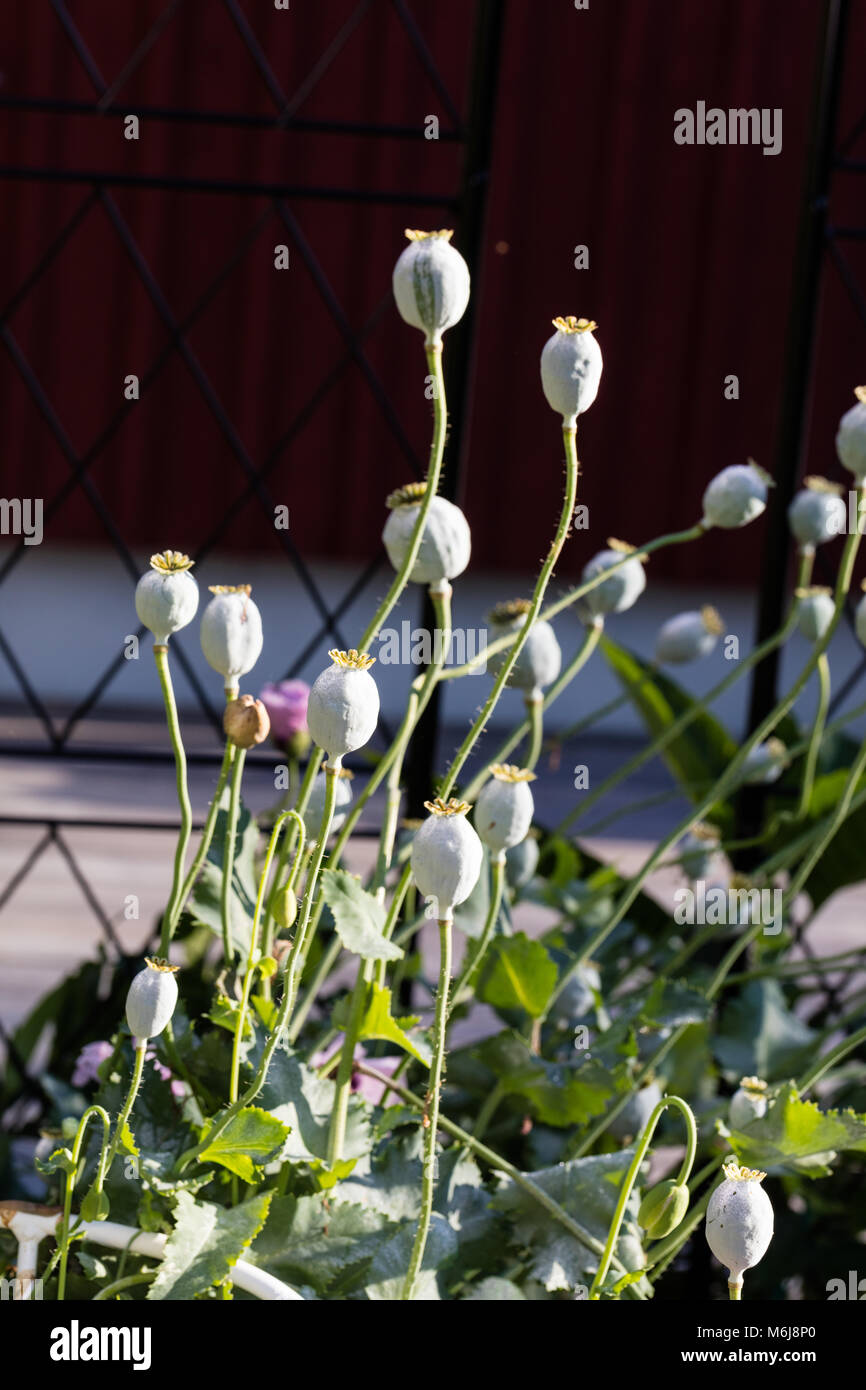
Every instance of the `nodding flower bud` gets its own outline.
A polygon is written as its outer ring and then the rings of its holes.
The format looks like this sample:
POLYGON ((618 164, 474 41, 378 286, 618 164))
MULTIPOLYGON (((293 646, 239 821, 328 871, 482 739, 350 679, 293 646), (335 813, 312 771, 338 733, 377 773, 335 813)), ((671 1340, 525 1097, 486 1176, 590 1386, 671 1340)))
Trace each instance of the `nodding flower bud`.
POLYGON ((789 526, 793 535, 804 551, 811 552, 816 547, 845 532, 847 521, 847 513, 841 487, 820 477, 809 476, 804 479, 804 488, 796 494, 788 509, 789 526))
POLYGON ((223 712, 223 728, 228 739, 238 748, 248 749, 263 742, 267 738, 270 731, 270 718, 263 702, 249 694, 244 694, 228 702, 223 712))
POLYGON ((495 855, 499 856, 522 841, 530 828, 534 811, 534 802, 529 782, 535 779, 535 774, 529 770, 506 764, 494 764, 491 768, 491 777, 482 790, 476 802, 473 819, 480 838, 495 855))
POLYGON ((577 416, 587 410, 596 399, 602 372, 602 356, 600 346, 592 334, 598 325, 591 320, 569 316, 556 318, 552 321, 556 331, 545 344, 541 354, 540 368, 543 392, 551 408, 562 416, 564 425, 569 428, 576 427, 577 416))
POLYGON ((744 1271, 755 1266, 767 1251, 773 1236, 774 1220, 772 1204, 761 1185, 766 1173, 741 1167, 734 1162, 724 1164, 725 1179, 711 1195, 707 1210, 706 1237, 712 1253, 728 1271, 729 1290, 737 1296, 742 1287, 744 1271))
POLYGON ((307 712, 308 728, 315 742, 326 751, 332 768, 338 768, 342 757, 366 744, 376 728, 380 705, 378 689, 368 669, 376 659, 353 648, 347 652, 334 649, 328 653, 333 664, 318 676, 311 689, 307 712))
POLYGON ((743 780, 747 783, 768 785, 778 780, 787 765, 788 759, 787 748, 780 739, 773 737, 751 749, 747 756, 742 769, 743 780))
POLYGON ((442 334, 461 319, 468 304, 470 293, 470 274, 465 260, 449 241, 454 232, 447 230, 426 232, 407 229, 405 234, 410 243, 398 258, 392 277, 393 292, 399 313, 408 324, 425 332, 425 344, 434 347, 442 346, 442 334))
MULTIPOLYGON (((409 576, 411 582, 428 585, 435 591, 447 590, 448 582, 462 573, 469 563, 471 548, 470 530, 464 514, 455 504, 440 496, 433 496, 422 533, 419 551, 409 576)), ((391 493, 386 501, 391 513, 384 527, 382 538, 390 561, 395 570, 399 570, 409 549, 412 534, 426 490, 425 483, 412 483, 391 493)))
POLYGON ((674 616, 663 624, 657 635, 655 647, 655 659, 657 663, 680 664, 690 662, 710 654, 716 645, 719 636, 723 630, 722 620, 714 608, 707 606, 698 611, 687 611, 674 616))
MULTIPOLYGON (((324 809, 326 792, 326 774, 320 770, 315 776, 303 815, 304 823, 309 840, 314 843, 318 838, 324 809)), ((346 819, 353 800, 351 784, 354 775, 349 769, 339 768, 335 789, 335 806, 329 833, 333 834, 340 830, 346 819)))
POLYGON ((756 1077, 743 1077, 740 1082, 739 1087, 731 1099, 729 1107, 728 1122, 732 1129, 742 1130, 754 1120, 765 1116, 768 1106, 767 1083, 756 1077))
POLYGON ((714 856, 720 846, 720 836, 718 830, 713 826, 704 822, 696 822, 681 840, 678 847, 681 868, 693 880, 707 880, 712 872, 714 856))
POLYGON ((277 889, 271 903, 271 911, 275 920, 282 929, 289 929, 297 918, 298 904, 296 895, 287 881, 283 886, 277 889))
POLYGON ((835 442, 838 457, 845 467, 851 471, 859 483, 866 479, 866 386, 855 387, 855 394, 858 403, 843 415, 840 421, 835 442))
POLYGON ((672 1233, 681 1223, 686 1214, 689 1204, 689 1190, 687 1184, 677 1182, 673 1179, 667 1179, 657 1184, 646 1192, 641 1202, 638 1214, 638 1221, 651 1239, 660 1239, 672 1233))
POLYGON ((264 644, 260 611, 250 597, 251 585, 229 586, 209 586, 213 597, 202 615, 200 637, 202 650, 208 663, 223 676, 227 690, 236 688, 240 677, 250 671, 260 656, 264 644))
POLYGON ((631 555, 634 548, 624 542, 612 538, 608 540, 608 548, 600 552, 587 563, 582 572, 583 583, 591 580, 615 566, 619 566, 609 577, 598 584, 585 595, 583 601, 595 618, 602 618, 608 614, 623 612, 633 606, 646 587, 645 559, 641 557, 623 558, 631 555))
POLYGON ((470 808, 468 803, 452 799, 446 802, 437 797, 433 802, 424 803, 430 814, 412 839, 411 858, 412 872, 419 890, 424 897, 435 902, 438 920, 442 922, 453 920, 453 908, 467 899, 478 881, 483 861, 483 849, 480 839, 465 817, 470 808))
POLYGON ((798 626, 804 637, 813 642, 819 641, 826 633, 835 615, 836 607, 832 592, 829 588, 812 587, 795 590, 795 596, 798 600, 797 617, 798 626))
POLYGON ((198 585, 189 572, 193 563, 188 556, 178 551, 168 550, 151 556, 150 569, 138 582, 135 593, 135 605, 138 618, 153 634, 155 645, 165 645, 171 635, 189 624, 197 611, 199 599, 198 585))
MULTIPOLYGON (((562 652, 552 626, 545 619, 536 619, 531 628, 508 678, 508 684, 512 687, 525 691, 530 700, 541 700, 543 688, 551 684, 561 671, 562 652)), ((531 606, 529 600, 515 599, 497 605, 489 615, 489 620, 495 630, 494 638, 521 631, 531 606)), ((495 678, 508 658, 510 649, 490 655, 487 661, 487 670, 495 678)))
POLYGON ((733 465, 724 469, 712 479, 703 496, 703 526, 730 529, 742 527, 758 517, 766 508, 769 487, 774 485, 770 476, 750 459, 746 465, 733 465))
POLYGON ((140 1047, 146 1040, 162 1033, 172 1016, 178 1000, 178 989, 175 977, 177 968, 161 958, 147 957, 145 968, 134 977, 128 992, 126 1004, 126 1016, 131 1032, 140 1047))

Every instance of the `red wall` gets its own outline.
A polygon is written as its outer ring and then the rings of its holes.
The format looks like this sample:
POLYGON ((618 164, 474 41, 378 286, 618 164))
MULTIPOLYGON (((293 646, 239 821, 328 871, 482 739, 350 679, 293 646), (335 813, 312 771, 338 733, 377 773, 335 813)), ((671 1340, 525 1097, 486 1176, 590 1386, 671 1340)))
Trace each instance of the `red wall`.
MULTIPOLYGON (((610 533, 634 541, 696 520, 702 486, 716 470, 749 455, 771 462, 796 221, 821 4, 806 0, 592 0, 586 12, 563 0, 508 0, 481 298, 480 358, 465 498, 480 566, 534 564, 544 552, 558 504, 562 457, 556 422, 541 396, 536 359, 556 313, 593 316, 606 359, 602 392, 581 426, 582 488, 593 531, 577 537, 560 572, 571 574, 610 533), (783 151, 773 159, 757 148, 676 146, 673 110, 700 100, 710 105, 783 107, 783 151), (573 269, 573 246, 589 245, 590 270, 573 269), (740 400, 723 399, 723 378, 739 375, 740 400)), ((279 225, 264 197, 109 188, 176 320, 183 321, 239 242, 251 239, 239 264, 188 333, 188 343, 254 465, 264 461, 347 350, 296 242, 279 225), (274 244, 291 246, 291 270, 273 270, 274 244)), ((10 165, 399 191, 450 192, 457 184, 460 154, 456 144, 143 121, 138 143, 125 141, 119 117, 18 113, 0 110, 0 163, 10 165)), ((75 452, 85 453, 123 402, 123 377, 144 373, 171 340, 102 207, 95 206, 8 323, 75 452)), ((174 353, 90 467, 90 476, 122 536, 137 546, 198 548, 246 482, 187 365, 174 353)), ((369 557, 378 543, 385 493, 409 478, 408 465, 360 369, 342 374, 283 449, 268 481, 273 500, 290 506, 292 539, 305 556, 369 557)), ((123 111, 167 105, 272 116, 274 103, 219 0, 183 0, 115 98, 123 111)), ((372 0, 353 32, 295 110, 304 119, 392 122, 420 128, 430 112, 449 119, 389 0, 372 0)), ((405 226, 449 225, 441 209, 299 198, 290 207, 352 329, 359 330, 387 292, 405 226)), ((0 48, 1 95, 92 101, 94 90, 47 0, 5 0, 0 48)), ((5 306, 89 191, 86 184, 5 182, 0 227, 0 304, 5 306)), ((293 95, 357 8, 356 0, 293 0, 287 14, 260 0, 241 5, 282 90, 293 95)), ((818 351, 813 471, 832 472, 834 424, 866 372, 866 335, 830 270, 818 351)), ((54 495, 69 465, 7 353, 0 356, 3 495, 54 495)), ((425 456, 430 422, 419 335, 403 325, 389 302, 364 345, 411 446, 425 456)), ((117 79, 166 1, 69 0, 68 8, 106 82, 117 79)), ((463 106, 474 7, 465 0, 409 0, 409 7, 458 106, 463 106)), ((757 537, 751 532, 655 560, 656 573, 740 582, 755 577, 757 537)), ((238 509, 221 547, 278 551, 274 533, 255 500, 238 509)), ((50 522, 48 538, 91 540, 105 534, 89 500, 77 491, 50 522)), ((856 3, 841 126, 846 130, 860 114, 866 4, 856 3)), ((862 223, 866 175, 838 175, 833 220, 862 223)), ((846 244, 856 273, 866 286, 866 246, 846 244)))

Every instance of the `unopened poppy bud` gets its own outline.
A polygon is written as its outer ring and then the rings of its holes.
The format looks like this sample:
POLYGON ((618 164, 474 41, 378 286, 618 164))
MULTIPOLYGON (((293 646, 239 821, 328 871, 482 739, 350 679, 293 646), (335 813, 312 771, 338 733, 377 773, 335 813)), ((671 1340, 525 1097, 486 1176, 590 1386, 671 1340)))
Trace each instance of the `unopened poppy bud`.
POLYGON ((298 904, 296 895, 287 882, 286 884, 276 890, 271 906, 271 911, 275 920, 282 929, 289 929, 297 918, 298 904))
POLYGON ((810 476, 804 479, 804 488, 796 494, 788 509, 788 518, 791 531, 803 550, 808 551, 845 532, 847 521, 847 513, 840 487, 823 478, 810 476))
POLYGON ((773 485, 771 477, 750 459, 746 465, 733 465, 726 468, 713 478, 705 491, 703 499, 703 526, 730 529, 742 527, 758 517, 766 508, 769 487, 773 485))
POLYGON ((739 1298, 744 1271, 755 1266, 767 1251, 773 1235, 774 1217, 772 1205, 761 1183, 767 1174, 745 1168, 731 1162, 724 1165, 725 1180, 712 1193, 708 1205, 705 1230, 708 1243, 713 1254, 728 1271, 729 1290, 734 1298, 739 1298))
POLYGON ((562 416, 564 425, 568 427, 576 427, 577 416, 587 410, 596 399, 602 372, 602 356, 600 346, 592 334, 598 325, 591 320, 570 316, 553 319, 555 333, 546 342, 541 354, 540 368, 543 392, 551 408, 562 416))
POLYGON ((657 1184, 644 1195, 638 1214, 638 1222, 652 1239, 660 1239, 672 1233, 681 1223, 686 1214, 689 1204, 689 1189, 685 1183, 679 1183, 672 1179, 668 1179, 657 1184))
POLYGON ((410 242, 398 259, 392 276, 392 288, 399 313, 408 324, 424 331, 426 345, 436 347, 441 345, 443 333, 461 319, 468 304, 470 293, 470 274, 465 260, 450 243, 451 230, 425 232, 407 229, 405 235, 410 242))
POLYGON ((708 605, 698 611, 687 611, 674 616, 663 624, 657 635, 655 649, 655 659, 657 663, 682 664, 704 657, 712 652, 723 629, 723 624, 716 610, 708 605))
POLYGON ((189 624, 197 611, 199 599, 198 585, 189 572, 193 563, 188 556, 178 551, 168 550, 151 556, 150 569, 138 582, 135 593, 135 606, 139 620, 153 633, 155 645, 165 645, 171 635, 189 624))
POLYGON ((839 424, 835 442, 838 456, 843 465, 853 473, 858 482, 862 482, 866 477, 866 385, 855 388, 857 404, 844 414, 839 424))
POLYGON ((110 1203, 107 1194, 94 1184, 89 1190, 81 1202, 80 1211, 80 1218, 86 1222, 106 1220, 110 1213, 110 1203))
POLYGON ((454 907, 467 899, 478 881, 483 861, 482 844, 476 832, 465 818, 471 806, 453 798, 447 802, 438 798, 424 803, 430 814, 413 838, 411 853, 412 872, 419 890, 424 897, 435 901, 439 921, 451 921, 454 907))
POLYGON ((534 802, 529 782, 535 779, 535 774, 529 770, 506 764, 494 764, 491 768, 491 778, 485 785, 476 802, 473 819, 480 838, 494 854, 500 854, 521 842, 530 828, 534 811, 534 802))
POLYGON ((368 671, 376 659, 353 648, 347 652, 334 649, 329 652, 333 665, 318 676, 311 689, 307 711, 307 722, 313 740, 328 753, 331 767, 339 767, 341 758, 367 743, 375 730, 379 713, 379 693, 375 682, 368 671))
POLYGON ((165 959, 148 957, 143 970, 134 977, 128 992, 126 1006, 126 1015, 131 1032, 139 1045, 163 1032, 171 1018, 178 1000, 178 989, 175 976, 178 967, 170 965, 165 959))
POLYGON ((226 689, 236 689, 240 677, 251 670, 261 654, 263 643, 262 625, 260 612, 250 596, 251 585, 234 586, 211 586, 210 591, 213 595, 202 616, 200 634, 202 650, 208 663, 224 677, 226 689))
POLYGON ((795 596, 799 601, 797 611, 798 626, 804 637, 813 642, 819 641, 826 633, 835 615, 836 607, 830 588, 812 587, 795 591, 795 596))
POLYGON ((608 548, 600 552, 587 563, 582 572, 582 579, 585 583, 615 566, 610 576, 599 583, 584 596, 584 602, 594 617, 601 618, 608 614, 623 612, 633 606, 646 587, 644 561, 643 557, 623 558, 631 555, 635 548, 624 542, 612 538, 608 540, 608 548))
MULTIPOLYGON (((470 530, 463 511, 445 498, 437 495, 431 501, 422 533, 420 547, 409 577, 410 582, 425 584, 436 590, 447 588, 448 582, 463 572, 469 563, 471 548, 470 530)), ((391 493, 386 500, 390 513, 381 537, 392 565, 398 572, 408 552, 413 531, 426 490, 425 483, 412 483, 391 493)))
POLYGON ((270 720, 264 703, 247 693, 228 702, 223 712, 223 727, 228 739, 238 748, 248 749, 263 742, 268 736, 270 729, 270 720))

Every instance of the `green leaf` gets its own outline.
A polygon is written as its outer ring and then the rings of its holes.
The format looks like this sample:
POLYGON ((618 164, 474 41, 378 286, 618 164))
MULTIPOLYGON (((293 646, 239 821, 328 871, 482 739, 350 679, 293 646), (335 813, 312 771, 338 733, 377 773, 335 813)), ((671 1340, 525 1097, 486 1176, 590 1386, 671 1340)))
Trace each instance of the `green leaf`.
POLYGON ((509 938, 501 938, 492 943, 479 981, 478 998, 500 1009, 520 1008, 533 1017, 539 1017, 544 1011, 557 980, 557 969, 553 960, 543 945, 520 932, 509 938))
POLYGON ((487 1040, 479 1047, 479 1055, 493 1070, 507 1094, 520 1096, 527 1101, 535 1118, 546 1124, 561 1127, 582 1124, 604 1112, 612 1095, 626 1085, 624 1072, 618 1080, 596 1061, 586 1059, 572 1063, 553 1063, 534 1053, 517 1033, 508 1031, 487 1040))
POLYGON ((712 1043, 714 1054, 721 1066, 737 1076, 755 1075, 769 1081, 784 1078, 800 1070, 812 1054, 818 1035, 788 1008, 781 986, 775 979, 748 982, 738 997, 724 1009, 712 1043))
POLYGON ((709 1017, 712 1005, 702 993, 692 988, 683 981, 657 978, 640 1008, 640 1022, 655 1028, 676 1027, 687 1024, 702 1023, 709 1017))
MULTIPOLYGON (((283 1158, 298 1161, 327 1160, 330 1122, 336 1089, 334 1081, 319 1077, 307 1067, 282 1043, 276 1048, 269 1070, 267 1080, 258 1098, 259 1104, 290 1129, 283 1151, 283 1158)), ((344 1160, 358 1158, 370 1149, 370 1110, 363 1101, 353 1095, 350 1099, 343 1153, 344 1160)))
POLYGON ((340 1275, 342 1290, 360 1285, 376 1252, 389 1238, 395 1228, 394 1223, 380 1213, 320 1193, 310 1196, 275 1198, 266 1224, 251 1253, 255 1263, 281 1278, 297 1284, 308 1284, 320 1294, 326 1294, 340 1275))
MULTIPOLYGON (((245 806, 241 806, 238 821, 229 905, 230 936, 234 945, 243 956, 248 952, 258 884, 255 856, 258 839, 258 826, 245 806)), ((190 910, 194 918, 205 925, 218 936, 222 936, 221 898, 222 870, 227 822, 227 811, 219 810, 213 838, 203 869, 191 895, 190 910)))
POLYGON ((431 1053, 429 1045, 422 1038, 412 1038, 406 1030, 419 1022, 417 1017, 396 1019, 391 1014, 391 990, 373 983, 365 1012, 360 1026, 359 1041, 374 1039, 393 1042, 426 1066, 430 1067, 431 1053))
POLYGON ((177 1198, 174 1215, 175 1227, 167 1241, 159 1274, 148 1290, 148 1300, 189 1300, 230 1276, 232 1268, 262 1227, 267 1217, 272 1197, 272 1192, 258 1193, 231 1209, 195 1200, 189 1193, 181 1192, 177 1198))
MULTIPOLYGON (((849 815, 828 844, 804 885, 804 890, 810 897, 815 910, 842 887, 862 881, 862 847, 866 838, 866 806, 861 806, 849 815)), ((808 808, 806 822, 800 822, 785 830, 770 847, 773 852, 783 847, 788 840, 800 836, 805 829, 833 813, 845 787, 850 769, 849 765, 816 778, 808 808)), ((856 791, 862 791, 866 785, 866 779, 862 779, 856 791)))
POLYGON ((198 1157, 201 1163, 215 1162, 248 1182, 255 1180, 257 1167, 276 1157, 280 1152, 289 1133, 288 1127, 263 1109, 252 1106, 242 1109, 216 1138, 198 1157))
POLYGON ((492 1276, 483 1279, 477 1284, 471 1287, 468 1292, 463 1295, 462 1301, 526 1301, 525 1296, 518 1286, 512 1281, 505 1278, 492 1276))
POLYGON ((822 1112, 814 1102, 801 1099, 793 1083, 788 1083, 774 1098, 764 1116, 752 1122, 746 1131, 730 1133, 729 1141, 741 1162, 747 1166, 774 1173, 810 1172, 814 1175, 824 1175, 828 1170, 827 1165, 836 1153, 844 1151, 866 1153, 866 1115, 856 1115, 853 1110, 822 1112))
MULTIPOLYGON (((377 1252, 371 1264, 365 1290, 368 1301, 396 1301, 400 1299, 416 1234, 416 1221, 408 1221, 401 1224, 393 1235, 377 1252)), ((441 1298, 437 1273, 457 1252, 457 1235, 442 1215, 435 1211, 432 1216, 423 1258, 414 1289, 414 1301, 433 1301, 441 1298)))
POLYGON ((385 906, 363 888, 357 880, 345 870, 325 870, 322 876, 322 896, 332 911, 337 932, 343 945, 352 953, 368 960, 396 960, 403 956, 402 949, 382 936, 386 915, 385 906))
MULTIPOLYGON (((697 802, 724 772, 737 751, 737 745, 719 722, 707 712, 703 712, 661 750, 661 756, 690 798, 697 802)), ((634 654, 603 636, 600 646, 605 656, 654 738, 665 732, 685 713, 694 708, 696 701, 672 680, 634 654)))

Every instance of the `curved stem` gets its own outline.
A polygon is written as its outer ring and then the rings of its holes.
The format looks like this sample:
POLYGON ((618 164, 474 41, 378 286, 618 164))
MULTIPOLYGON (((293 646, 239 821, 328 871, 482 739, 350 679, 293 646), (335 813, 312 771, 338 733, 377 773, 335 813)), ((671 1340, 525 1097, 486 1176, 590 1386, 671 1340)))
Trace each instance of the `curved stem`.
POLYGON ((192 815, 188 786, 186 757, 179 722, 169 665, 167 644, 155 644, 153 650, 164 702, 168 728, 175 760, 177 796, 181 815, 181 824, 175 853, 172 884, 169 899, 163 917, 160 948, 162 956, 167 958, 172 934, 177 921, 184 861, 191 833, 192 815))
POLYGON ((811 1088, 826 1072, 845 1056, 866 1041, 866 1027, 863 1027, 841 1042, 827 1054, 816 1059, 797 1083, 797 1088, 801 1095, 811 1088))
POLYGON ((830 669, 826 653, 822 653, 818 661, 817 670, 819 682, 819 699, 809 742, 798 810, 796 814, 798 819, 806 815, 813 790, 816 765, 825 727, 830 698, 830 669))
POLYGON ((472 943, 467 947, 466 959, 452 991, 451 1002, 448 1012, 449 1019, 453 1009, 460 1001, 460 994, 472 984, 480 968, 494 934, 502 901, 505 873, 505 853, 501 852, 491 858, 491 892, 489 908, 478 944, 472 943))
POLYGON ((72 1165, 66 1176, 63 1213, 57 1236, 59 1255, 58 1301, 65 1301, 65 1295, 70 1237, 71 1206, 85 1132, 91 1118, 99 1117, 103 1125, 103 1138, 97 1168, 96 1184, 100 1191, 106 1168, 106 1159, 110 1130, 109 1116, 101 1106, 94 1105, 87 1108, 79 1121, 72 1150, 71 1161, 72 1165))
POLYGON ((624 1217, 627 1204, 640 1168, 648 1149, 661 1116, 669 1106, 679 1109, 685 1121, 687 1130, 687 1147, 678 1178, 680 1184, 687 1183, 693 1164, 697 1146, 697 1128, 694 1115, 689 1106, 680 1097, 671 1095, 663 1098, 655 1107, 635 1148, 635 1154, 623 1181, 601 1259, 590 1289, 589 1300, 598 1301, 600 1290, 607 1275, 624 1217))
POLYGON ((221 919, 225 965, 230 968, 234 954, 234 950, 231 937, 231 892, 233 883, 235 846, 240 800, 240 790, 247 750, 238 747, 235 754, 232 775, 230 800, 227 813, 226 828, 223 852, 223 869, 221 885, 221 919))
POLYGON ((120 1278, 105 1286, 95 1294, 92 1301, 106 1301, 125 1289, 134 1286, 152 1282, 158 1274, 158 1270, 151 1271, 130 1275, 120 1278))
POLYGON ((422 1264, 432 1215, 437 1163, 436 1148, 440 1101, 440 1090, 443 1076, 446 1038, 448 995, 451 971, 452 919, 439 920, 440 952, 439 979, 436 1004, 433 1045, 429 1082, 422 1124, 424 1131, 424 1148, 421 1193, 421 1207, 415 1239, 401 1296, 403 1300, 412 1300, 422 1264))

